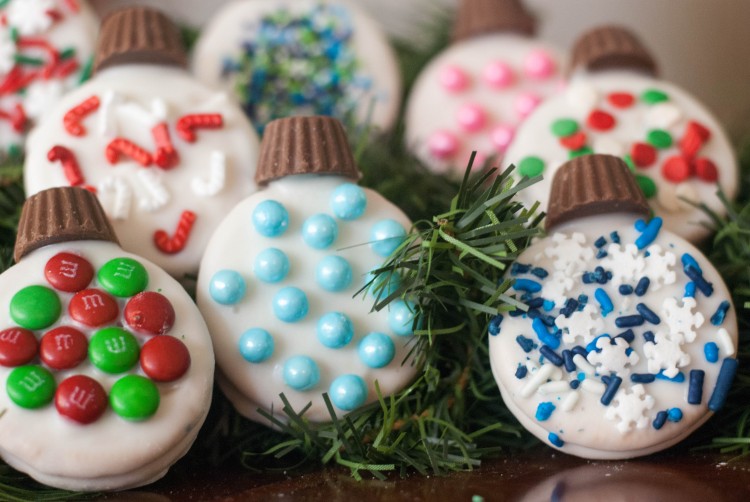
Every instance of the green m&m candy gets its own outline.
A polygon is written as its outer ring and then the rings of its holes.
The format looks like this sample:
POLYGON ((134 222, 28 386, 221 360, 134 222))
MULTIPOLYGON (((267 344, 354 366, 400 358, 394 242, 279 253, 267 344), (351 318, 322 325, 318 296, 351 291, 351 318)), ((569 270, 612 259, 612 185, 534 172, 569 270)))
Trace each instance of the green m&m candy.
POLYGON ((157 411, 160 401, 159 391, 155 384, 149 379, 139 375, 128 375, 118 380, 112 387, 109 396, 110 405, 117 415, 127 420, 137 421, 146 419, 152 416, 157 411))
POLYGON ((116 327, 110 327, 96 331, 90 340, 88 352, 89 358, 93 365, 106 373, 115 374, 125 372, 134 366, 139 358, 139 344, 133 335, 124 329, 116 327))
POLYGON ((61 305, 60 300, 56 293, 51 289, 47 287, 39 285, 34 285, 23 288, 14 295, 10 303, 10 318, 21 327, 32 330, 42 329, 50 326, 59 318, 61 311, 61 305))
POLYGON ((53 375, 46 369, 40 366, 32 365, 16 367, 9 375, 6 384, 6 390, 8 395, 13 402, 21 407, 29 409, 35 409, 46 405, 51 402, 54 396, 56 385, 53 375))
POLYGON ((118 297, 130 297, 144 290, 148 284, 148 274, 144 266, 136 260, 122 257, 124 258, 116 258, 109 261, 98 270, 97 278, 102 288, 111 294, 118 297))

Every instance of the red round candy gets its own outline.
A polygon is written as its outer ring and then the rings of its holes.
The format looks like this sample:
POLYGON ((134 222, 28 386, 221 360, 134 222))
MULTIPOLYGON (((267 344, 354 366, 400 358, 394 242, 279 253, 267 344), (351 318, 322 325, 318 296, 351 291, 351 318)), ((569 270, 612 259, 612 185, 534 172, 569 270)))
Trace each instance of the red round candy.
POLYGON ((88 350, 88 341, 86 336, 80 331, 74 328, 66 326, 62 326, 49 331, 42 337, 39 349, 39 354, 41 359, 46 365, 55 370, 63 370, 73 368, 82 362, 87 358, 88 350))
POLYGON ((85 289, 75 294, 71 300, 68 309, 70 316, 77 321, 89 327, 98 327, 109 323, 113 321, 117 318, 119 312, 119 308, 116 300, 110 295, 102 290, 94 289, 85 289))
POLYGON ((581 149, 586 145, 587 137, 583 131, 579 131, 567 137, 560 138, 561 145, 567 149, 572 151, 576 151, 581 149))
POLYGON ((185 344, 175 337, 169 336, 160 336, 149 339, 143 346, 140 355, 140 364, 144 372, 152 379, 158 382, 170 382, 178 379, 186 373, 190 365, 191 361, 189 352, 185 344))
POLYGON ((656 161, 657 155, 656 149, 651 145, 643 143, 635 143, 631 148, 630 154, 634 164, 639 167, 642 168, 650 167, 656 161))
POLYGON ((662 167, 662 175, 668 180, 674 183, 679 183, 689 178, 692 173, 692 168, 688 159, 680 156, 673 156, 666 160, 662 167))
POLYGON ((718 169, 714 163, 714 162, 707 158, 699 158, 695 160, 695 171, 697 176, 704 181, 709 182, 714 182, 718 181, 718 169))
POLYGON ((587 123, 589 127, 595 130, 602 131, 606 131, 611 129, 615 126, 616 122, 615 118, 607 112, 600 110, 593 110, 587 119, 587 123))
POLYGON ((173 327, 175 320, 175 312, 170 302, 164 295, 154 292, 140 292, 129 300, 124 309, 124 315, 127 325, 139 332, 151 335, 161 335, 165 334, 173 327))
POLYGON ((623 109, 628 108, 635 102, 635 98, 632 94, 624 92, 616 92, 608 95, 607 99, 612 106, 623 109))
POLYGON ((25 328, 14 327, 0 331, 0 365, 8 367, 13 367, 22 365, 32 360, 36 356, 38 344, 35 336, 33 332, 25 328))
POLYGON ((107 407, 108 401, 104 388, 94 379, 84 375, 74 375, 62 381, 57 388, 54 399, 55 407, 61 415, 81 424, 89 424, 95 421, 103 414, 107 407))
POLYGON ((58 290, 66 292, 77 292, 87 287, 90 283, 94 275, 94 270, 91 264, 83 257, 71 253, 61 252, 49 259, 45 267, 45 276, 50 285, 58 290))

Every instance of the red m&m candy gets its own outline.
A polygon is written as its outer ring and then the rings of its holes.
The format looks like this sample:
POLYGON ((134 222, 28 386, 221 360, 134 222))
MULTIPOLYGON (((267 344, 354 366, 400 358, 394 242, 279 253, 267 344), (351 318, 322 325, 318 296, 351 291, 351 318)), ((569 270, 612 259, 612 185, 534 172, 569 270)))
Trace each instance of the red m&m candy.
POLYGON ((104 325, 114 321, 117 317, 119 312, 119 308, 116 301, 112 296, 105 292, 97 289, 85 289, 75 294, 71 300, 68 309, 70 316, 77 321, 89 327, 96 327, 104 325))
POLYGON ((35 336, 32 331, 22 328, 15 327, 0 331, 0 365, 8 367, 13 367, 25 364, 32 360, 36 354, 38 344, 35 336))
POLYGON ((160 382, 168 382, 176 380, 183 376, 188 369, 191 361, 189 352, 186 346, 177 338, 170 336, 160 336, 152 338, 145 343, 141 349, 140 358, 140 363, 143 370, 151 379, 160 382))
POLYGON ((169 300, 164 296, 159 293, 153 292, 143 292, 136 295, 128 301, 124 309, 124 315, 126 324, 138 332, 153 335, 162 335, 168 332, 174 324, 175 320, 175 311, 169 300))
POLYGON ((54 399, 55 407, 61 415, 81 424, 88 424, 97 420, 105 412, 108 402, 106 393, 101 385, 94 379, 84 375, 74 375, 61 382, 56 390, 54 399))
POLYGON ((42 337, 39 349, 39 354, 42 361, 48 366, 53 369, 58 370, 70 369, 76 366, 86 359, 88 352, 88 341, 85 335, 81 332, 74 328, 66 326, 61 326, 48 332, 42 337))
POLYGON ((83 257, 70 253, 63 252, 57 254, 48 260, 45 269, 45 276, 47 280, 55 289, 66 292, 77 292, 87 287, 90 283, 94 275, 94 270, 91 264, 83 257))

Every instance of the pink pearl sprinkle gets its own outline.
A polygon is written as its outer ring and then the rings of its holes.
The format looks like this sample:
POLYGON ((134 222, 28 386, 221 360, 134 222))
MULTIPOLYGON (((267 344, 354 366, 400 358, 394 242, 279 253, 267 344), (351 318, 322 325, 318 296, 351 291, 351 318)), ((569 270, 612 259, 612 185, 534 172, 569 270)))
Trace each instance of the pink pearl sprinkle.
POLYGON ((530 93, 525 93, 520 95, 516 99, 515 106, 516 111, 521 118, 525 118, 539 105, 541 101, 540 97, 534 94, 530 93))
POLYGON ((445 131, 438 131, 431 136, 428 143, 430 153, 436 158, 445 160, 450 158, 457 153, 459 146, 458 139, 452 133, 445 131))
POLYGON ((481 106, 474 104, 465 104, 459 109, 457 117, 460 126, 466 131, 471 132, 475 132, 483 128, 486 123, 487 115, 485 111, 481 106))
POLYGON ((483 71, 483 78, 487 84, 488 84, 492 87, 500 89, 507 87, 513 83, 514 77, 512 69, 506 64, 499 61, 495 61, 486 66, 483 71))
POLYGON ((556 69, 555 61, 552 58, 548 53, 542 50, 536 50, 527 56, 524 63, 524 70, 528 76, 537 79, 546 79, 553 75, 556 69))
POLYGON ((469 85, 469 78, 465 72, 460 68, 456 66, 447 66, 440 72, 440 82, 444 89, 450 92, 455 93, 465 90, 469 85))
POLYGON ((514 137, 515 129, 509 125, 498 125, 490 132, 490 138, 497 151, 503 154, 510 144, 514 137))

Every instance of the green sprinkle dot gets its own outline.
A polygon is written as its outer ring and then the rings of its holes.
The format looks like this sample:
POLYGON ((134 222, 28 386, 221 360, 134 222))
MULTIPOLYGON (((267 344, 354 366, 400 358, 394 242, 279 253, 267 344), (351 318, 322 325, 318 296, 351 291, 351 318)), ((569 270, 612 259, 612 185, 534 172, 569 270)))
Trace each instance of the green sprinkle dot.
POLYGON ((6 390, 8 395, 13 402, 21 407, 29 409, 35 409, 46 405, 51 402, 54 396, 56 385, 53 375, 46 369, 40 366, 29 365, 18 367, 12 370, 8 377, 6 384, 6 390))
POLYGON ((139 346, 137 341, 133 335, 124 329, 116 327, 112 327, 102 329, 94 333, 90 341, 88 352, 89 358, 94 366, 107 373, 114 374, 125 372, 134 366, 139 358, 139 346))
POLYGON ((574 151, 570 151, 569 154, 569 159, 573 159, 581 156, 593 154, 594 153, 592 149, 588 146, 586 146, 574 151))
POLYGON ((664 130, 658 129, 653 129, 648 132, 647 137, 647 141, 653 146, 659 149, 665 149, 670 148, 673 144, 673 139, 670 133, 664 130))
POLYGON ((99 271, 97 277, 100 284, 106 291, 117 297, 130 297, 144 290, 148 283, 148 273, 141 263, 131 258, 116 258, 106 263, 99 271))
POLYGON ((626 154, 623 158, 623 160, 626 164, 631 172, 634 173, 636 172, 636 167, 634 163, 630 154, 626 154))
POLYGON ((552 133, 556 136, 562 138, 570 136, 576 133, 579 129, 579 125, 575 120, 571 119, 563 118, 565 119, 559 119, 554 122, 551 127, 552 133))
POLYGON ((520 161, 519 166, 519 171, 522 176, 532 177, 540 175, 544 171, 545 167, 543 160, 539 158, 534 156, 530 156, 525 158, 520 161))
POLYGON ((643 175, 636 175, 636 180, 639 186, 648 200, 655 197, 658 191, 657 187, 655 183, 652 179, 647 176, 643 175))
POLYGON ((664 102, 669 100, 669 96, 665 93, 657 89, 648 89, 641 94, 641 100, 647 104, 652 105, 659 103, 664 102))
POLYGON ((157 411, 160 401, 159 391, 155 384, 149 379, 139 375, 127 375, 117 381, 111 388, 109 398, 110 404, 115 413, 126 420, 138 421, 146 419, 152 416, 157 411))
POLYGON ((44 286, 37 285, 24 288, 17 292, 10 301, 10 316, 15 323, 24 328, 32 330, 42 329, 50 326, 57 320, 61 312, 61 303, 56 293, 51 289, 44 286))

